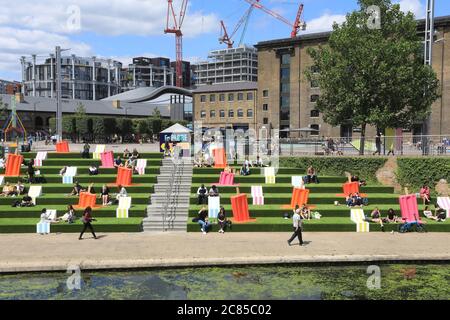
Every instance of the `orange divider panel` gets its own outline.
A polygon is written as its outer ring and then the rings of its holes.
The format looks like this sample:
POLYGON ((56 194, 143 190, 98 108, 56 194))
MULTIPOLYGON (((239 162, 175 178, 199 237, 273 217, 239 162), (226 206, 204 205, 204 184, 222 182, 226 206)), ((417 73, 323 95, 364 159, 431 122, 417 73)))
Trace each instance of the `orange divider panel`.
POLYGON ((301 206, 300 207, 306 204, 308 204, 308 201, 310 190, 306 189, 294 188, 293 191, 291 202, 291 206, 293 209, 297 205, 301 206))
POLYGON ((232 210, 234 219, 237 222, 245 222, 250 220, 249 212, 247 195, 245 194, 241 194, 231 197, 232 210))
POLYGON ((129 186, 131 186, 132 182, 132 169, 131 169, 120 167, 119 166, 116 181, 116 185, 129 186))
POLYGON ((94 208, 95 206, 96 200, 96 196, 97 195, 86 192, 81 192, 80 194, 78 207, 85 208, 89 207, 94 208))
POLYGON ((69 145, 68 141, 61 141, 56 144, 56 152, 59 153, 69 153, 69 145))
POLYGON ((343 186, 343 192, 345 196, 348 196, 350 194, 355 193, 359 193, 359 182, 348 182, 350 183, 345 183, 343 186))
POLYGON ((20 173, 21 165, 23 161, 23 157, 22 155, 8 154, 6 165, 5 176, 8 177, 16 177, 20 176, 20 173))
POLYGON ((227 165, 226 153, 224 148, 213 149, 213 155, 215 163, 214 167, 217 168, 225 168, 227 165))

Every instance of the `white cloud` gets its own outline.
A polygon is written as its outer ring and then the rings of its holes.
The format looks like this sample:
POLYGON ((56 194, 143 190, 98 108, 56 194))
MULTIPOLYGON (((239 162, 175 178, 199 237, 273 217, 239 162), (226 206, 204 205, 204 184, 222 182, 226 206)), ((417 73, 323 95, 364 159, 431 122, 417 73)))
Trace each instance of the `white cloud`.
POLYGON ((397 1, 400 5, 402 11, 406 12, 410 11, 414 14, 416 18, 424 18, 425 16, 425 7, 421 2, 420 0, 399 0, 401 1, 397 1))
POLYGON ((320 32, 331 31, 333 26, 334 22, 341 23, 345 21, 346 17, 345 15, 341 15, 325 13, 326 14, 324 14, 318 18, 313 19, 308 21, 306 21, 307 26, 306 31, 303 32, 305 33, 311 33, 320 32))

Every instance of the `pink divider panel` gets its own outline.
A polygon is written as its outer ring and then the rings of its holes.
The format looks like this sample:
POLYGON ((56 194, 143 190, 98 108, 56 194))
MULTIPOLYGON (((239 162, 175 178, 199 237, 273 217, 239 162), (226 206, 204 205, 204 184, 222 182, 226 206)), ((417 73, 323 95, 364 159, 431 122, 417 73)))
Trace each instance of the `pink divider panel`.
POLYGON ((406 196, 401 196, 399 199, 401 211, 402 218, 407 222, 412 222, 420 220, 419 212, 418 210, 417 199, 416 195, 404 195, 406 196))
POLYGON ((105 152, 101 153, 101 156, 102 168, 114 168, 114 156, 112 151, 108 151, 110 152, 105 152))
POLYGON ((226 186, 233 186, 234 184, 234 174, 232 173, 221 172, 219 183, 219 185, 226 186))

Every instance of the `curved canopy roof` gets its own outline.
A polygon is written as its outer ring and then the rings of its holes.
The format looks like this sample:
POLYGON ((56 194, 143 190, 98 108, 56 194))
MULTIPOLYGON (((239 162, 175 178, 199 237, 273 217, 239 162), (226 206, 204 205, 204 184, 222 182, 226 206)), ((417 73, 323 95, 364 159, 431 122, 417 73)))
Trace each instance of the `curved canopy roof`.
POLYGON ((144 87, 129 91, 116 95, 104 99, 101 101, 110 101, 119 100, 123 102, 133 103, 144 102, 152 101, 165 94, 182 95, 192 97, 192 91, 187 89, 171 86, 164 86, 159 88, 151 87, 144 87))

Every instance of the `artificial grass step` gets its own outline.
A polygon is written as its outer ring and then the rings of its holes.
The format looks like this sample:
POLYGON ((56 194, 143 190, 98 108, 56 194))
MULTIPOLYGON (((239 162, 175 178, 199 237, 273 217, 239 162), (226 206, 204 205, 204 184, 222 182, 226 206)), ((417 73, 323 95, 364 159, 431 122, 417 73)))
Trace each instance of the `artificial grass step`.
MULTIPOLYGON (((35 169, 40 171, 42 175, 53 174, 58 174, 62 168, 61 166, 44 166, 42 167, 36 167, 35 169)), ((147 166, 145 170, 145 174, 153 174, 157 175, 160 171, 160 166, 147 166)), ((99 167, 99 175, 106 174, 117 174, 117 168, 103 168, 99 167)), ((79 166, 76 170, 80 173, 84 173, 89 174, 89 166, 79 166)), ((27 171, 27 167, 23 166, 22 165, 21 172, 22 175, 26 175, 27 171)), ((4 169, 0 170, 0 174, 4 174, 4 169)))
MULTIPOLYGON (((342 184, 336 183, 322 183, 318 184, 310 184, 305 187, 310 190, 311 193, 329 193, 338 194, 343 193, 342 184)), ((263 188, 264 194, 275 194, 292 193, 294 187, 289 183, 278 183, 274 185, 272 184, 260 184, 263 188)), ((394 194, 394 188, 380 185, 369 185, 371 186, 361 187, 359 192, 368 194, 375 193, 385 193, 394 194)), ((221 186, 218 187, 221 194, 236 194, 236 186, 221 186)), ((251 194, 251 187, 258 184, 252 184, 244 183, 239 185, 240 192, 244 193, 251 194)), ((196 193, 198 189, 201 185, 201 183, 195 183, 191 188, 191 193, 196 193)))
MULTIPOLYGON (((286 213, 292 214, 292 209, 285 208, 281 205, 271 205, 257 206, 249 205, 250 216, 255 218, 262 217, 282 217, 286 213)), ((313 212, 317 211, 325 217, 350 217, 351 208, 344 205, 339 206, 329 205, 316 205, 312 210, 313 212)), ((399 204, 393 205, 379 205, 373 204, 363 207, 365 215, 369 216, 372 211, 376 208, 380 210, 383 217, 387 217, 387 212, 391 207, 399 217, 401 215, 399 204)), ((196 217, 199 211, 203 206, 207 207, 207 205, 191 205, 189 209, 189 217, 196 217)), ((231 217, 232 213, 231 205, 222 205, 227 212, 231 217)), ((423 210, 422 206, 419 210, 423 210)))
MULTIPOLYGON (((77 181, 82 184, 99 183, 114 184, 116 180, 117 176, 116 174, 105 174, 94 176, 89 176, 87 173, 82 175, 77 175, 73 180, 74 182, 77 181)), ((132 180, 132 184, 157 183, 157 175, 145 174, 147 175, 133 175, 132 180)), ((36 178, 42 178, 44 182, 35 183, 35 184, 58 183, 62 183, 62 177, 56 174, 51 174, 49 175, 42 175, 36 178)), ((26 177, 5 177, 5 182, 16 183, 19 178, 26 180, 26 177)))
MULTIPOLYGON (((96 233, 131 232, 142 232, 142 218, 130 218, 126 219, 106 218, 98 218, 97 221, 93 222, 93 226, 96 233)), ((36 225, 40 219, 36 218, 10 219, 0 218, 0 233, 36 233, 36 225)), ((70 224, 62 222, 51 225, 51 233, 77 233, 81 232, 83 226, 81 221, 78 219, 74 224, 70 224)), ((88 230, 85 237, 91 237, 91 236, 88 230)))
MULTIPOLYGON (((56 166, 61 168, 65 166, 81 166, 88 167, 91 165, 95 165, 99 167, 101 166, 101 160, 87 159, 65 158, 58 158, 54 159, 48 159, 43 161, 43 166, 56 166)), ((147 165, 150 166, 161 166, 161 160, 157 159, 147 159, 147 165)), ((30 159, 25 159, 26 164, 30 159)))
MULTIPOLYGON (((291 233, 293 232, 292 219, 274 218, 256 218, 256 220, 246 223, 234 223, 232 226, 231 232, 282 232, 291 233)), ((356 232, 356 224, 351 221, 350 218, 323 218, 319 220, 310 220, 304 221, 304 230, 305 234, 304 239, 306 239, 308 232, 356 232)), ((450 232, 450 219, 445 222, 441 222, 427 221, 425 227, 428 232, 450 232)), ((188 221, 187 232, 200 232, 200 227, 198 223, 195 223, 190 220, 188 221)), ((385 232, 396 231, 398 230, 398 224, 385 224, 385 232)), ((382 232, 380 225, 375 223, 370 223, 370 232, 382 232)), ((213 222, 213 232, 217 232, 219 230, 217 224, 213 222)))
MULTIPOLYGON (((198 174, 193 176, 192 182, 196 184, 211 184, 218 183, 220 177, 218 175, 198 174)), ((252 183, 265 184, 265 177, 262 175, 250 175, 248 176, 236 176, 234 180, 235 183, 252 183)), ((321 183, 339 183, 344 184, 348 179, 344 177, 334 176, 323 176, 318 178, 321 183)), ((287 174, 283 175, 276 175, 276 183, 291 183, 292 179, 292 175, 287 174)))
MULTIPOLYGON (((65 194, 59 194, 45 194, 41 196, 36 200, 38 204, 47 206, 59 204, 70 204, 74 205, 78 204, 79 198, 78 196, 68 196, 65 194)), ((148 204, 149 200, 150 194, 139 193, 135 194, 128 192, 128 196, 132 198, 132 204, 148 204)), ((21 200, 22 197, 0 197, 0 210, 2 210, 2 206, 11 206, 12 203, 18 200, 21 200)), ((101 204, 101 197, 100 193, 97 193, 97 204, 101 204)), ((101 190, 94 190, 98 192, 101 190)))
MULTIPOLYGON (((47 159, 68 159, 70 158, 77 159, 81 158, 81 152, 61 153, 51 152, 47 152, 47 159)), ((152 159, 156 159, 163 160, 163 153, 151 153, 145 152, 140 154, 140 158, 152 159)), ((122 148, 111 148, 108 146, 106 146, 106 151, 113 151, 116 156, 120 155, 122 158, 123 151, 127 148, 125 144, 122 148)), ((22 153, 23 157, 29 159, 37 157, 37 152, 31 152, 29 153, 22 153)), ((95 145, 91 145, 91 150, 95 150, 95 145)), ((93 158, 93 153, 91 151, 90 158, 93 158)))
MULTIPOLYGON (((9 207, 4 206, 0 207, 0 218, 16 219, 19 218, 39 218, 41 213, 42 209, 50 209, 57 210, 57 215, 60 216, 67 212, 67 205, 38 205, 34 207, 17 208, 9 207)), ((117 205, 95 208, 93 212, 93 217, 108 217, 112 218, 116 217, 116 213, 117 205)), ((133 205, 129 210, 129 217, 139 217, 143 218, 147 216, 146 211, 148 205, 133 205)), ((82 216, 82 210, 76 210, 77 216, 82 216)))
MULTIPOLYGON (((69 194, 73 188, 73 184, 49 183, 44 184, 32 184, 38 186, 42 186, 43 194, 69 194)), ((142 184, 126 187, 127 192, 133 194, 137 194, 141 193, 149 195, 154 193, 154 184, 150 183, 142 183, 142 184)), ((95 183, 94 188, 96 192, 100 192, 103 185, 103 183, 95 183)), ((110 192, 115 193, 118 191, 116 187, 110 187, 110 192)), ((30 189, 30 184, 25 184, 25 193, 28 193, 29 187, 30 189)), ((84 184, 83 187, 87 188, 88 184, 84 184)))
MULTIPOLYGON (((307 168, 303 169, 299 168, 279 168, 277 172, 277 174, 289 174, 297 176, 302 176, 306 175, 307 169, 307 168)), ((210 168, 194 168, 194 174, 211 174, 220 175, 220 174, 223 170, 224 169, 210 168)), ((251 172, 251 174, 259 174, 263 173, 262 168, 250 168, 251 172)), ((241 166, 234 166, 231 168, 234 168, 238 173, 240 170, 241 166)))
MULTIPOLYGON (((308 203, 312 205, 325 204, 332 204, 336 201, 343 204, 345 203, 345 199, 342 197, 335 194, 329 193, 310 193, 308 203)), ((392 194, 379 193, 375 194, 368 194, 369 203, 376 204, 398 204, 399 200, 398 195, 392 194)), ((277 204, 291 204, 292 194, 269 194, 265 193, 264 198, 264 202, 266 205, 277 204)), ((223 194, 222 192, 220 199, 221 204, 230 204, 233 194, 223 194)), ((190 198, 190 204, 196 204, 198 201, 198 195, 192 194, 190 198)), ((247 194, 248 205, 253 203, 253 201, 250 194, 247 194)))

